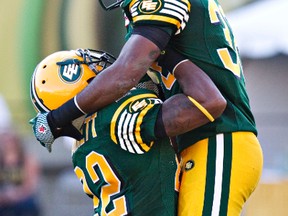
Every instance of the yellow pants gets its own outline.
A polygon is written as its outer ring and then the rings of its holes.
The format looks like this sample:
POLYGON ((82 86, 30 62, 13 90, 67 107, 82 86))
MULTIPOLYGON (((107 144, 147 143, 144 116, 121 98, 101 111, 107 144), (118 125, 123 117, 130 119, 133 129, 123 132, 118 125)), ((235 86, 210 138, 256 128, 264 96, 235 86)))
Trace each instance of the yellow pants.
POLYGON ((261 176, 263 164, 263 156, 261 147, 255 135, 249 132, 235 132, 231 133, 219 134, 213 137, 199 141, 188 148, 181 152, 181 179, 179 195, 178 210, 178 216, 240 216, 244 204, 256 187, 261 176))

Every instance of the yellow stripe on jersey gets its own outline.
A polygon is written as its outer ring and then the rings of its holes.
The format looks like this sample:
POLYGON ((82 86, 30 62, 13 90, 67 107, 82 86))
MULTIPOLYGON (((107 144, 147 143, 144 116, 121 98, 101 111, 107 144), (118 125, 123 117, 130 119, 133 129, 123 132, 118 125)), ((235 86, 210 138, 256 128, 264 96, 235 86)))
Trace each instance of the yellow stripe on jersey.
POLYGON ((129 10, 131 10, 131 9, 137 1, 139 5, 139 0, 131 0, 131 2, 129 4, 129 10))
POLYGON ((119 116, 120 113, 126 105, 130 103, 135 101, 136 100, 143 98, 156 98, 158 97, 154 94, 140 94, 142 95, 137 95, 132 97, 128 99, 119 106, 119 107, 114 114, 111 121, 110 129, 110 133, 111 139, 112 139, 114 143, 118 144, 116 137, 114 133, 116 126, 116 121, 119 116))
POLYGON ((148 20, 159 21, 163 21, 177 26, 178 30, 181 26, 181 24, 179 20, 165 16, 155 15, 138 15, 140 16, 133 17, 133 22, 136 23, 138 21, 148 20))
POLYGON ((142 148, 145 152, 149 151, 149 150, 154 143, 153 141, 149 147, 144 143, 143 143, 140 132, 141 131, 140 126, 143 120, 143 118, 150 108, 154 106, 151 104, 150 104, 141 111, 139 117, 137 119, 135 134, 136 139, 138 144, 140 144, 142 148))
POLYGON ((183 2, 187 5, 188 9, 189 13, 191 9, 191 5, 189 1, 187 0, 180 0, 183 2))

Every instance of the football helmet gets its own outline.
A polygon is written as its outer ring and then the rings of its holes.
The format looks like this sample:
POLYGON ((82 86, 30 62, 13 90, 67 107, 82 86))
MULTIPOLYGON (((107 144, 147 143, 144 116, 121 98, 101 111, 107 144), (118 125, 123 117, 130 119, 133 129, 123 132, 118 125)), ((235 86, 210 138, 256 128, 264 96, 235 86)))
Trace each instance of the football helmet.
POLYGON ((49 112, 49 111, 57 108, 73 97, 86 87, 93 78, 104 69, 112 64, 116 59, 109 53, 101 51, 89 49, 76 49, 78 50, 63 51, 59 51, 52 54, 43 59, 36 67, 32 76, 30 86, 30 96, 34 107, 37 112, 49 112))
POLYGON ((120 6, 124 0, 116 0, 116 3, 115 0, 99 0, 99 2, 102 8, 107 11, 115 9, 119 7, 120 7, 120 6))

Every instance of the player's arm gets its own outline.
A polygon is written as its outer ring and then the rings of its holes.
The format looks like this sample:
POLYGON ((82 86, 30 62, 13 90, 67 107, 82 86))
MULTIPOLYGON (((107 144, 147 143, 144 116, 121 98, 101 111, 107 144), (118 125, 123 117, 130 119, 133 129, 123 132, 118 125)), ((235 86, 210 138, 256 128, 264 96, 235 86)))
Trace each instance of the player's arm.
POLYGON ((87 113, 95 111, 106 106, 121 97, 126 93, 133 87, 137 85, 140 80, 146 73, 152 63, 156 60, 160 53, 160 49, 153 43, 147 39, 142 36, 138 35, 132 35, 131 37, 124 46, 119 56, 115 62, 109 67, 98 75, 97 78, 92 81, 87 88, 84 89, 77 97, 77 101, 82 110, 87 113))
POLYGON ((184 60, 173 69, 175 75, 183 90, 184 94, 178 94, 171 97, 163 103, 161 111, 158 116, 155 132, 157 137, 162 137, 166 135, 173 136, 181 134, 213 121, 222 114, 226 106, 226 101, 215 85, 205 72, 204 72, 198 67, 190 61, 186 61, 184 60))
POLYGON ((70 123, 70 122, 84 114, 94 112, 110 104, 121 97, 139 82, 139 81, 145 74, 151 65, 158 57, 161 51, 160 47, 164 48, 168 42, 170 37, 166 32, 162 37, 157 37, 157 40, 162 41, 165 39, 163 44, 159 45, 160 42, 156 44, 151 38, 147 39, 147 38, 137 33, 132 35, 123 47, 117 60, 110 66, 97 75, 97 77, 81 92, 72 99, 57 109, 52 112, 53 120, 55 124, 60 128, 70 123))

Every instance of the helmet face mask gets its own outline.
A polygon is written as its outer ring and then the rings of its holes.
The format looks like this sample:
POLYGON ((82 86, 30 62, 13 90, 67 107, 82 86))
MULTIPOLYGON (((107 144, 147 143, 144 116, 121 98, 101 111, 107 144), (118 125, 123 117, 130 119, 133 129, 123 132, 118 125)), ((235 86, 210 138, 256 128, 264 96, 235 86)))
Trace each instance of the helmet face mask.
POLYGON ((83 58, 83 63, 89 66, 89 68, 97 74, 101 72, 104 69, 112 64, 113 64, 116 59, 114 56, 106 52, 98 50, 88 49, 77 49, 76 52, 77 55, 83 58))
POLYGON ((95 77, 99 73, 104 69, 112 64, 116 59, 111 55, 102 51, 83 49, 77 49, 79 50, 62 51, 56 52, 46 57, 38 64, 33 73, 30 85, 30 97, 34 107, 37 112, 47 112, 57 108, 72 98, 86 87, 95 77))
POLYGON ((124 0, 99 0, 99 2, 102 8, 107 11, 115 9, 119 7, 120 7, 120 6, 124 0))

